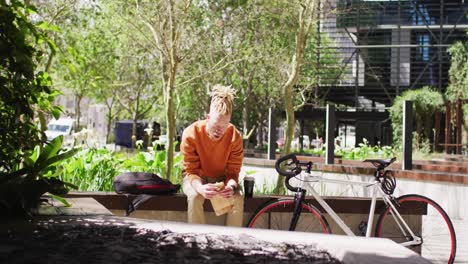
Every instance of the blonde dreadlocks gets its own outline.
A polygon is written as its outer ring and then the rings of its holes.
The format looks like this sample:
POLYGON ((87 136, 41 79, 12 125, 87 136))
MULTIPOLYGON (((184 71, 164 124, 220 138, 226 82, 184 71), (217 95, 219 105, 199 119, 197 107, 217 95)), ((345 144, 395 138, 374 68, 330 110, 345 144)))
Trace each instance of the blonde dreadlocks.
POLYGON ((217 112, 224 115, 231 115, 232 113, 233 103, 235 96, 236 90, 232 88, 230 87, 232 86, 224 86, 217 84, 219 85, 215 85, 210 93, 211 98, 212 96, 211 103, 210 108, 211 108, 217 112))

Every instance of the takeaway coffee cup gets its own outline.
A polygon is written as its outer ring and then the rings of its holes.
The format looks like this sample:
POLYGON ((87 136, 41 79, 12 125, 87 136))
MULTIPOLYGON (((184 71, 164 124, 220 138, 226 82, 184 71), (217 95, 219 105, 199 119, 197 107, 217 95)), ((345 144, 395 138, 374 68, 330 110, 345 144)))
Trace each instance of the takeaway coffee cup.
POLYGON ((250 176, 245 176, 244 179, 244 193, 245 197, 250 198, 253 196, 254 187, 254 183, 255 183, 254 177, 250 176))

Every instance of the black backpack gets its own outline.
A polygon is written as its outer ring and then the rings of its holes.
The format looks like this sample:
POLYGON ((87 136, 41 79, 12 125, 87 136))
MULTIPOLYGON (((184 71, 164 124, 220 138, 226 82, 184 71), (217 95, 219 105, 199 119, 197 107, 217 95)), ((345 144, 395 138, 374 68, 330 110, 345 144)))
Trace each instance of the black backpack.
POLYGON ((128 206, 126 210, 125 216, 127 216, 143 203, 155 195, 176 193, 180 188, 179 184, 174 185, 169 180, 163 179, 157 175, 152 173, 136 172, 127 172, 119 175, 114 179, 113 186, 116 193, 126 195, 128 202, 128 206), (136 194, 138 196, 131 200, 129 195, 136 194))

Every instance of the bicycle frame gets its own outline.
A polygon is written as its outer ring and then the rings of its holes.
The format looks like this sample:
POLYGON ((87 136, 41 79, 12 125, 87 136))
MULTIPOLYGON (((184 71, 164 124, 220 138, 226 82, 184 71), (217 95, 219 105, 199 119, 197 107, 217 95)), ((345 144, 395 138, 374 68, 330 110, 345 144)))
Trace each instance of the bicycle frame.
MULTIPOLYGON (((395 220, 398 224, 401 230, 405 235, 409 233, 413 240, 400 244, 404 246, 417 245, 421 243, 421 238, 415 235, 406 222, 397 210, 389 197, 382 189, 379 181, 375 178, 373 182, 354 181, 348 180, 340 180, 324 178, 321 176, 315 176, 308 173, 303 170, 299 176, 300 184, 299 188, 303 188, 305 182, 317 182, 322 183, 324 182, 342 184, 350 184, 354 186, 358 186, 371 187, 372 196, 365 237, 370 237, 371 235, 374 218, 376 204, 378 193, 379 195, 387 205, 391 207, 390 211, 395 220)), ((316 192, 312 186, 308 191, 325 210, 344 232, 349 236, 356 236, 349 227, 326 202, 319 193, 316 192)))

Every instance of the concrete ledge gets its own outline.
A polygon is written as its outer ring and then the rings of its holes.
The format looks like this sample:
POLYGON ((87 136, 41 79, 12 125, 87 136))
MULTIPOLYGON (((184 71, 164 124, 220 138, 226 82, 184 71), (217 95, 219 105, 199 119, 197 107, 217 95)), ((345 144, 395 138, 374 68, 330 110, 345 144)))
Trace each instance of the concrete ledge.
POLYGON ((32 212, 36 215, 49 215, 53 216, 60 215, 69 215, 67 216, 76 215, 74 216, 83 215, 112 215, 112 212, 108 210, 105 206, 97 202, 92 198, 88 196, 84 196, 82 197, 79 196, 67 198, 67 202, 71 204, 70 208, 63 205, 63 204, 53 199, 49 198, 48 200, 48 204, 44 204, 40 205, 38 209, 34 212, 32 212))
POLYGON ((277 243, 284 243, 315 244, 320 248, 325 250, 338 259, 347 264, 379 263, 383 264, 408 263, 430 263, 430 262, 409 249, 402 246, 388 239, 378 238, 351 237, 349 236, 296 232, 256 229, 252 229, 216 226, 208 225, 197 225, 159 221, 129 220, 139 227, 154 230, 171 230, 175 232, 198 234, 213 234, 235 236, 241 239, 247 235, 262 240, 277 243))
POLYGON ((243 257, 241 262, 228 261, 224 263, 259 263, 254 251, 259 251, 258 246, 263 246, 266 251, 275 254, 278 247, 288 251, 290 258, 283 258, 279 261, 273 261, 267 263, 306 263, 298 260, 294 251, 290 251, 292 245, 296 245, 300 248, 314 248, 328 252, 331 256, 346 264, 371 264, 375 263, 388 264, 402 263, 425 264, 430 262, 412 251, 388 239, 356 237, 307 233, 206 225, 198 225, 103 215, 81 216, 43 216, 32 221, 5 223, 0 222, 0 234, 6 239, 0 239, 1 263, 40 263, 80 261, 89 261, 93 263, 125 263, 129 262, 142 263, 152 262, 195 263, 223 263, 209 254, 200 254, 200 250, 207 246, 214 238, 221 250, 220 254, 237 254, 243 257), (187 252, 178 252, 187 250, 202 257, 192 259, 185 257, 187 252), (247 256, 237 249, 241 244, 247 247, 247 256), (25 252, 34 255, 25 262, 22 256, 25 252), (171 246, 174 242, 183 243, 180 247, 171 246), (167 240, 168 236, 182 239, 176 240, 167 240), (45 238, 49 239, 49 243, 40 243, 45 238), (269 246, 264 242, 277 244, 269 246), (159 240, 166 244, 154 243, 159 240), (147 230, 161 233, 151 233, 147 230), (127 255, 132 257, 130 262, 127 255))

